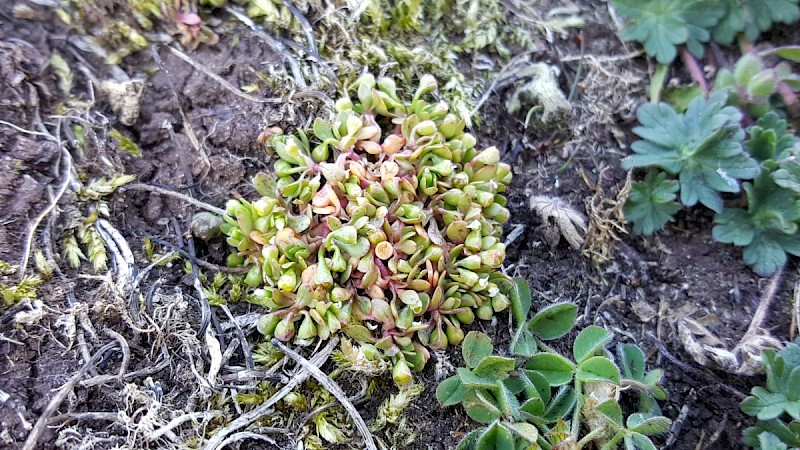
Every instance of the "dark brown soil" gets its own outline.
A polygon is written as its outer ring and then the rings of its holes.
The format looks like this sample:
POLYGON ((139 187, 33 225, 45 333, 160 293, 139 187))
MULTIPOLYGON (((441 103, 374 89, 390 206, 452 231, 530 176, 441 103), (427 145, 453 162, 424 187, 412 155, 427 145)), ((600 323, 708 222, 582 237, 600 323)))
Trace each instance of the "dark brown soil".
MULTIPOLYGON (((684 212, 668 230, 650 239, 622 234, 609 261, 599 266, 564 242, 553 247, 543 239, 543 225, 527 206, 530 195, 552 195, 582 212, 595 191, 580 174, 612 200, 627 178, 618 165, 631 139, 632 114, 646 90, 647 65, 642 57, 607 63, 611 77, 595 66, 585 67, 573 101, 576 116, 562 131, 524 130, 521 119, 507 116, 502 92, 483 107, 485 123, 475 131, 481 145, 512 149, 524 137, 522 148, 513 165, 515 178, 507 193, 512 216, 507 230, 524 225, 524 232, 508 247, 507 270, 528 280, 534 293, 534 309, 566 300, 579 306, 581 325, 598 324, 614 332, 618 341, 638 343, 650 355, 649 365, 664 368, 669 399, 662 407, 665 415, 674 420, 683 414, 682 423, 658 447, 680 450, 742 448, 740 433, 753 421, 739 412, 738 403, 760 377, 743 377, 697 364, 681 343, 675 323, 684 317, 715 316, 707 326, 732 348, 746 330, 768 280, 755 276, 742 262, 740 249, 712 242, 710 215, 700 209, 684 212)), ((95 109, 114 127, 138 143, 144 156, 137 158, 119 151, 102 129, 94 129, 98 143, 74 159, 78 172, 90 179, 115 173, 134 174, 139 182, 177 188, 187 184, 182 160, 189 161, 196 198, 218 206, 234 196, 252 197, 251 176, 272 166, 256 140, 264 126, 298 127, 308 125, 312 104, 258 104, 239 98, 164 50, 160 55, 179 97, 177 102, 163 73, 157 72, 149 51, 127 58, 121 66, 130 76, 146 80, 140 116, 133 126, 122 126, 109 106, 100 100, 95 109), (192 147, 180 115, 179 100, 211 163, 206 169, 192 147), (175 128, 175 143, 162 125, 167 121, 175 128)), ((39 296, 45 306, 42 316, 28 327, 15 324, 14 314, 31 307, 24 305, 0 312, 0 388, 10 399, 0 405, 0 448, 19 449, 55 391, 84 364, 78 344, 66 340, 64 319, 82 309, 98 331, 97 338, 84 333, 93 345, 109 339, 98 330, 109 326, 132 340, 130 371, 151 367, 158 356, 149 351, 153 343, 133 333, 127 317, 103 294, 100 281, 61 266, 65 273, 42 286, 39 296)), ((0 119, 28 130, 39 130, 37 116, 50 126, 63 98, 48 59, 55 50, 75 64, 75 47, 68 45, 68 31, 44 8, 34 6, 40 20, 15 19, 10 1, 0 5, 0 119)), ((18 262, 27 227, 61 185, 62 162, 56 143, 0 125, 0 260, 18 262)), ((193 210, 184 202, 140 190, 116 193, 110 203, 111 221, 123 234, 141 262, 144 235, 153 235, 176 243, 174 224, 185 231, 193 210)), ((434 398, 436 356, 420 376, 427 389, 410 407, 408 416, 419 437, 413 448, 450 450, 474 425, 459 408, 440 409, 434 398)), ((263 43, 243 28, 225 34, 215 47, 201 45, 191 56, 235 86, 256 83, 253 67, 277 59, 263 43)), ((125 430, 102 421, 74 421, 45 431, 37 448, 79 448, 86 430, 96 439, 94 448, 111 448, 124 442, 125 430)), ((587 55, 622 55, 629 51, 620 42, 604 8, 585 6, 587 55)), ((91 388, 77 387, 57 412, 118 411, 120 384, 91 388)), ((792 289, 800 279, 796 259, 788 264, 767 325, 775 337, 788 340, 792 289)), ((178 361, 177 365, 151 374, 170 406, 181 410, 191 393, 192 374, 178 361)), ((569 92, 577 72, 578 61, 564 57, 579 54, 574 33, 545 46, 541 57, 561 66, 563 88, 569 92)), ((158 269, 145 280, 146 284, 161 278, 165 290, 179 289, 191 294, 191 280, 177 267, 158 269)), ((507 316, 501 315, 497 323, 473 325, 494 337, 498 350, 508 345, 507 316)), ((37 248, 60 242, 64 213, 41 226, 50 230, 50 244, 38 233, 37 248)), ((202 257, 221 263, 226 248, 219 243, 197 248, 202 257)), ((385 393, 358 406, 367 421, 385 397, 385 393)), ((111 354, 98 373, 114 373, 119 368, 120 356, 111 354)), ((87 100, 85 75, 75 73, 76 96, 87 100)), ((108 69, 90 56, 82 55, 102 80, 108 69)), ((197 327, 198 309, 190 304, 186 321, 197 327)), ((66 212, 77 199, 68 192, 59 208, 66 212)), ((260 311, 258 307, 237 305, 236 314, 260 311)), ((458 349, 446 352, 453 365, 461 362, 458 349)))

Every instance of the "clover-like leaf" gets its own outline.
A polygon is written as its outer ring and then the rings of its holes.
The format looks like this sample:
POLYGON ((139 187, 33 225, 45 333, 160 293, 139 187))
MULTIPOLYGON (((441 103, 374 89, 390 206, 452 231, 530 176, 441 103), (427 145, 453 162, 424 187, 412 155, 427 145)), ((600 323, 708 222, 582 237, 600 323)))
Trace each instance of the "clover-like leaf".
POLYGON ((538 352, 537 344, 535 338, 531 332, 523 326, 520 326, 512 341, 511 352, 516 355, 524 357, 530 357, 534 355, 538 352))
POLYGON ((538 430, 535 426, 524 422, 517 422, 511 423, 504 424, 517 435, 529 443, 535 443, 537 440, 539 435, 538 430))
POLYGON ((458 375, 452 376, 444 380, 437 386, 436 393, 436 397, 442 407, 454 405, 460 403, 467 388, 462 383, 458 375))
POLYGON ((688 207, 700 202, 716 212, 723 211, 721 192, 740 192, 739 180, 750 179, 759 173, 758 164, 743 151, 742 144, 744 132, 739 124, 741 114, 736 108, 724 106, 728 94, 717 93, 708 100, 697 98, 689 106, 685 114, 679 114, 668 104, 644 104, 637 112, 640 125, 634 129, 635 133, 644 139, 631 144, 635 154, 624 160, 622 166, 627 169, 638 167, 658 167, 672 174, 678 175, 681 202, 688 207))
POLYGON ((476 450, 505 450, 514 448, 514 439, 510 430, 500 423, 496 422, 489 426, 486 430, 479 438, 476 445, 476 450))
POLYGON ((624 441, 626 450, 657 450, 657 449, 649 437, 640 433, 633 432, 625 434, 624 441))
POLYGON ((475 450, 476 445, 478 440, 484 432, 485 432, 486 428, 480 428, 470 432, 466 435, 461 440, 455 450, 475 450))
POLYGON ((531 290, 526 280, 519 278, 513 278, 513 288, 515 295, 511 296, 512 304, 512 313, 513 311, 515 321, 519 324, 524 323, 530 310, 532 302, 531 290))
POLYGON ((568 415, 574 408, 577 402, 577 396, 574 389, 570 386, 561 386, 555 395, 548 404, 542 416, 551 423, 555 422, 560 419, 568 415))
POLYGON ((623 426, 623 415, 622 410, 618 402, 612 398, 599 404, 595 407, 595 411, 601 414, 604 418, 610 422, 614 428, 619 428, 623 426))
POLYGON ((560 303, 549 306, 540 311, 532 318, 528 324, 528 329, 540 337, 541 339, 548 340, 556 339, 565 335, 574 327, 577 316, 577 305, 566 303, 560 303))
POLYGON ((493 346, 490 338, 486 334, 475 331, 470 331, 463 340, 462 345, 462 354, 467 367, 474 368, 485 358, 491 355, 493 350, 493 346))
POLYGON ((457 368, 457 375, 464 386, 469 389, 490 389, 495 387, 495 379, 488 377, 480 377, 468 369, 464 368, 457 368))
POLYGON ((593 325, 583 329, 576 338, 573 345, 573 353, 575 360, 579 364, 591 357, 596 355, 598 351, 604 348, 611 339, 613 335, 601 327, 593 325))
POLYGON ((631 431, 646 435, 651 435, 664 433, 668 431, 671 424, 671 420, 662 416, 654 416, 647 414, 639 413, 635 413, 628 416, 627 423, 627 428, 631 431))
POLYGON ((576 375, 576 379, 583 381, 605 381, 619 384, 620 378, 619 368, 610 360, 603 356, 594 356, 580 363, 576 375))
POLYGON ((484 378, 488 378, 502 381, 509 377, 509 372, 515 368, 516 364, 515 359, 498 356, 488 356, 480 361, 473 371, 476 376, 484 378))
POLYGON ((623 208, 625 218, 633 222, 633 232, 648 235, 664 228, 667 222, 672 220, 675 213, 680 210, 681 205, 675 201, 679 186, 677 180, 668 180, 666 173, 655 170, 651 170, 642 182, 633 183, 629 197, 623 208))
POLYGON ((518 398, 500 381, 496 381, 497 386, 493 392, 504 417, 511 419, 518 419, 520 416, 520 404, 518 398))
POLYGON ((502 414, 496 403, 496 400, 488 393, 472 389, 469 389, 464 395, 462 399, 462 404, 470 418, 480 423, 487 424, 492 422, 500 418, 502 414))
POLYGON ((644 380, 645 372, 645 356, 641 349, 638 346, 630 344, 618 344, 617 349, 618 357, 622 375, 626 378, 638 381, 644 380))
POLYGON ((545 378, 551 386, 560 386, 569 383, 572 379, 573 373, 575 368, 574 364, 562 356, 554 353, 540 353, 535 355, 526 363, 525 368, 537 372, 545 378))

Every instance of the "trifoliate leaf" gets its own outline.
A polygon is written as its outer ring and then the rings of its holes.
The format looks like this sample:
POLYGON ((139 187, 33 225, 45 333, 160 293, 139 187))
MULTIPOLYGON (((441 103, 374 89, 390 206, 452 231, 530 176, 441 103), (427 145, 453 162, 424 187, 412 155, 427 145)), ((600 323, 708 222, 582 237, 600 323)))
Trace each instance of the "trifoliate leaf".
POLYGON ((662 0, 613 0, 617 11, 628 18, 628 24, 620 33, 623 40, 634 40, 642 43, 648 54, 655 57, 660 64, 669 64, 676 57, 678 45, 685 44, 695 56, 700 57, 703 53, 702 43, 710 39, 709 29, 715 26, 724 12, 713 0, 690 0, 684 1, 662 0))
POLYGON ((646 167, 658 167, 672 174, 678 174, 681 202, 688 207, 700 202, 716 212, 721 212, 723 206, 720 192, 739 192, 738 180, 754 178, 759 172, 758 164, 743 151, 742 144, 744 133, 739 124, 741 114, 735 107, 725 107, 726 93, 713 95, 708 101, 700 97, 691 103, 685 114, 679 114, 668 104, 645 104, 636 112, 641 126, 635 128, 634 132, 644 139, 633 143, 632 148, 635 154, 622 161, 623 168, 646 167))
POLYGON ((626 218, 633 222, 633 229, 636 233, 649 235, 656 231, 663 229, 667 222, 672 220, 675 213, 680 210, 681 205, 674 201, 679 188, 677 180, 666 180, 667 173, 651 170, 642 182, 633 183, 630 195, 623 208, 623 212, 626 218))

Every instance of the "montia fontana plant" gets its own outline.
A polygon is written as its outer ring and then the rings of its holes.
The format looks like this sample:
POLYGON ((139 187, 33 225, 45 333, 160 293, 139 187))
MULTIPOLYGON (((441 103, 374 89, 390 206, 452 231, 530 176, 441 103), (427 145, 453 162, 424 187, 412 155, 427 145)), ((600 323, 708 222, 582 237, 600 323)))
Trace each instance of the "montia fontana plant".
POLYGON ((253 201, 241 199, 228 201, 222 229, 234 251, 228 258, 228 265, 249 267, 245 281, 256 289, 250 300, 269 309, 259 322, 259 330, 265 335, 302 345, 343 332, 359 343, 366 357, 392 361, 394 381, 401 387, 412 383, 411 372, 421 370, 429 358, 429 350, 460 344, 464 336, 461 326, 478 318, 486 320, 509 306, 514 290, 511 280, 499 270, 505 256, 501 225, 510 218, 503 193, 511 179, 510 166, 501 162, 498 148, 476 149, 476 137, 464 131, 465 122, 450 112, 447 103, 427 101, 426 97, 438 88, 435 78, 423 75, 411 101, 403 101, 393 80, 365 74, 336 102, 332 120, 316 118, 311 136, 301 131, 289 136, 274 128, 263 134, 268 149, 276 156, 274 175, 258 174, 253 183, 262 197, 253 201))

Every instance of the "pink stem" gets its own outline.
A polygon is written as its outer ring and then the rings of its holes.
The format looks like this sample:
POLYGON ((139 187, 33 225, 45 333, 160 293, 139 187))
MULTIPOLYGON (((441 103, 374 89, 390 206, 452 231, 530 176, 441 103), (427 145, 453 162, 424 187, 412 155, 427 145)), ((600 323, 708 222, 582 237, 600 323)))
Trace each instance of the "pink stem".
POLYGON ((689 51, 687 48, 681 48, 681 56, 685 67, 694 81, 696 82, 706 96, 709 91, 704 72, 695 58, 689 51))

